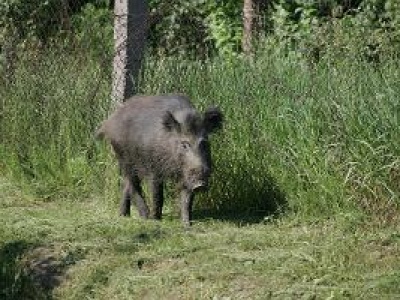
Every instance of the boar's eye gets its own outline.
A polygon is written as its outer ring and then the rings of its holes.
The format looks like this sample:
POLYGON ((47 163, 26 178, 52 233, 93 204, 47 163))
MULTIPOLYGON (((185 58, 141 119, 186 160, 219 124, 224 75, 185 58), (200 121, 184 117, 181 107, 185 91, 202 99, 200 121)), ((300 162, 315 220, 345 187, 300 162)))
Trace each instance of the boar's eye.
POLYGON ((186 151, 190 149, 191 147, 190 143, 187 141, 181 141, 181 148, 186 151))

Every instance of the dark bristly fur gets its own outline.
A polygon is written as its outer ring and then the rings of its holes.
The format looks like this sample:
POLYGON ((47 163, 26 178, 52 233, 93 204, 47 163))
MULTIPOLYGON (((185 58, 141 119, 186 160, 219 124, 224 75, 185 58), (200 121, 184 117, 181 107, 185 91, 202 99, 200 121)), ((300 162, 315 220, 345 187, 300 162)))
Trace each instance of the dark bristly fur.
POLYGON ((161 95, 159 96, 137 96, 133 97, 123 104, 106 120, 102 124, 95 135, 99 138, 106 138, 111 144, 118 160, 125 183, 120 210, 120 214, 125 216, 130 214, 130 206, 132 197, 136 198, 136 203, 140 216, 147 218, 150 212, 142 194, 141 182, 144 178, 148 179, 153 203, 151 217, 161 220, 163 201, 163 189, 164 181, 169 178, 174 179, 181 189, 181 208, 182 220, 185 226, 190 226, 194 191, 207 186, 209 177, 211 173, 211 155, 207 135, 222 127, 223 117, 219 109, 214 107, 210 108, 202 115, 195 109, 188 98, 182 95, 161 95))

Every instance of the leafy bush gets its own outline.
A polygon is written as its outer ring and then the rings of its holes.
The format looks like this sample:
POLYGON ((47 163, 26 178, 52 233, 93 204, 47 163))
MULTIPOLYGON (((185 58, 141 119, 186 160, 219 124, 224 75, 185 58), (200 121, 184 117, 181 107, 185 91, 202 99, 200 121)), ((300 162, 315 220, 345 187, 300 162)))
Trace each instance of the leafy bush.
POLYGON ((240 52, 242 35, 242 19, 240 18, 241 14, 241 6, 243 1, 225 1, 217 4, 215 1, 209 1, 207 9, 208 14, 205 21, 208 29, 208 39, 213 41, 218 52, 223 56, 231 56, 240 52))
POLYGON ((278 45, 278 50, 299 57, 305 58, 312 62, 316 62, 323 56, 334 58, 341 57, 375 62, 400 54, 399 24, 400 6, 397 1, 387 0, 372 0, 344 2, 338 1, 325 2, 315 1, 297 1, 289 2, 281 0, 276 5, 271 17, 273 21, 272 47, 278 45))
POLYGON ((206 0, 188 1, 179 0, 171 1, 166 6, 164 1, 156 0, 152 0, 149 4, 152 10, 153 19, 150 31, 150 43, 151 47, 155 53, 161 53, 169 55, 174 54, 184 55, 189 54, 193 54, 197 57, 208 57, 216 51, 222 55, 231 55, 239 51, 242 32, 241 17, 240 19, 242 1, 226 1, 218 2, 206 0))
POLYGON ((74 30, 74 37, 80 46, 91 52, 100 59, 109 58, 113 52, 114 47, 113 40, 113 14, 109 9, 96 6, 90 3, 83 7, 80 13, 73 16, 72 19, 72 23, 74 30))
POLYGON ((152 18, 150 22, 150 27, 149 46, 153 53, 162 53, 165 55, 171 55, 175 54, 179 55, 194 54, 199 57, 204 57, 209 55, 212 49, 211 44, 206 41, 207 32, 203 20, 205 17, 202 1, 182 1, 178 0, 169 2, 167 6, 165 1, 153 0, 149 2, 152 18))
POLYGON ((0 23, 1 35, 4 36, 14 31, 20 39, 24 40, 29 39, 36 39, 44 41, 55 32, 59 30, 63 20, 62 19, 63 14, 59 11, 63 9, 63 3, 59 0, 40 1, 40 0, 29 1, 9 0, 4 0, 0 5, 0 23))

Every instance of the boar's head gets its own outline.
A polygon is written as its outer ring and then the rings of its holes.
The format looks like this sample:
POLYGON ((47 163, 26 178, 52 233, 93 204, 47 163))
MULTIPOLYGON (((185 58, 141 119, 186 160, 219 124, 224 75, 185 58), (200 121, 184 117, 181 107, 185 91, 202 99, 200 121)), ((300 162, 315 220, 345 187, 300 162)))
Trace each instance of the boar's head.
POLYGON ((219 109, 215 108, 208 108, 202 116, 194 110, 185 110, 174 112, 174 113, 167 111, 163 119, 163 124, 173 142, 173 148, 174 154, 179 165, 180 175, 183 184, 186 189, 194 191, 195 190, 207 188, 212 166, 210 146, 208 139, 208 135, 213 132, 222 127, 223 117, 219 109))

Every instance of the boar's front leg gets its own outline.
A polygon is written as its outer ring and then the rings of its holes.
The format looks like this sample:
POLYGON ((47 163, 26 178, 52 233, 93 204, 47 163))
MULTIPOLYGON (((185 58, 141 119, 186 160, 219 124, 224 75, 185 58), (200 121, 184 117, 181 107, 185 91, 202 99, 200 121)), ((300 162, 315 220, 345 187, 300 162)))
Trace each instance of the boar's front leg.
POLYGON ((163 183, 161 179, 154 175, 150 180, 151 197, 152 197, 153 202, 152 213, 151 217, 155 219, 160 220, 162 216, 162 211, 164 202, 163 183))
POLYGON ((184 226, 186 227, 190 227, 192 218, 192 212, 193 200, 194 196, 193 192, 189 190, 184 188, 181 192, 181 218, 184 226))

